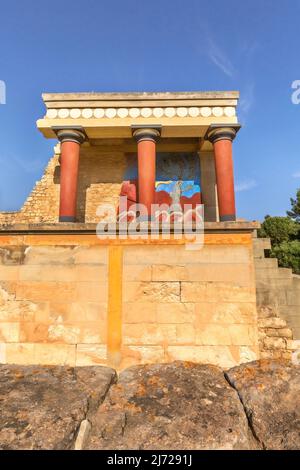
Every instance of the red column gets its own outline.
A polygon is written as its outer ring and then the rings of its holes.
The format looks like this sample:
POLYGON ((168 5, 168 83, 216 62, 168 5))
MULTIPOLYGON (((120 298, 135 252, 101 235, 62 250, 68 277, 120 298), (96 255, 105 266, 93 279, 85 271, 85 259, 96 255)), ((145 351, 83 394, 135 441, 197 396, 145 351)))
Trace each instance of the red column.
POLYGON ((76 130, 65 129, 57 130, 57 135, 61 143, 60 174, 60 196, 59 219, 60 222, 76 222, 76 217, 77 191, 80 150, 80 145, 85 139, 84 133, 76 130))
POLYGON ((151 208, 155 201, 155 189, 156 167, 156 142, 160 135, 160 131, 156 129, 140 128, 135 130, 133 134, 138 144, 138 202, 146 207, 148 213, 142 214, 150 219, 151 215, 151 208))
POLYGON ((208 132, 208 138, 213 144, 214 149, 215 167, 218 198, 219 213, 220 221, 235 221, 236 219, 235 197, 234 184, 233 162, 232 153, 232 142, 236 135, 236 128, 227 127, 229 128, 221 127, 218 128, 214 128, 208 132))

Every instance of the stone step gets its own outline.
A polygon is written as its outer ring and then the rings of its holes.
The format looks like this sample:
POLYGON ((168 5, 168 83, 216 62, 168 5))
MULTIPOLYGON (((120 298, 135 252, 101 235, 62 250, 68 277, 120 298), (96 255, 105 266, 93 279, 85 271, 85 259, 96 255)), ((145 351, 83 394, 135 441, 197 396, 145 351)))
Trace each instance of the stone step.
MULTIPOLYGON (((279 277, 286 278, 291 278, 289 279, 293 280, 293 274, 292 269, 288 268, 279 267, 278 269, 279 273, 279 277)), ((300 285, 299 286, 300 288, 300 285)))
POLYGON ((256 269, 256 279, 288 279, 292 287, 293 284, 292 272, 290 269, 282 268, 258 268, 260 269, 256 269))
POLYGON ((295 290, 299 291, 300 289, 300 276, 298 276, 294 274, 292 276, 293 290, 295 290))
POLYGON ((253 250, 254 258, 261 259, 263 259, 265 256, 265 250, 271 248, 270 241, 269 239, 258 238, 254 238, 253 241, 253 250))
POLYGON ((288 289, 287 292, 287 301, 289 305, 294 306, 300 306, 300 290, 298 289, 288 289))
POLYGON ((253 254, 255 259, 261 259, 265 258, 265 254, 264 250, 259 247, 255 247, 254 245, 253 250, 253 254))
POLYGON ((265 258, 261 259, 256 259, 255 262, 255 267, 256 269, 269 268, 277 268, 278 266, 278 260, 275 258, 265 258))
POLYGON ((280 313, 280 314, 286 318, 287 317, 299 317, 299 321, 300 319, 300 306, 286 305, 279 305, 280 313))
POLYGON ((283 290, 276 288, 259 288, 256 290, 257 300, 257 305, 260 306, 271 306, 286 305, 287 303, 286 293, 285 290, 283 290))
MULTIPOLYGON (((256 279, 256 289, 273 289, 271 288, 278 289, 282 289, 286 288, 287 289, 291 288, 291 281, 289 278, 283 279, 285 278, 267 277, 263 277, 261 278, 257 276, 256 279)), ((300 293, 298 290, 297 293, 298 291, 300 295, 300 293)), ((298 305, 298 303, 295 304, 298 305)))
POLYGON ((262 249, 270 249, 271 247, 271 243, 270 238, 254 238, 253 241, 253 245, 262 249))

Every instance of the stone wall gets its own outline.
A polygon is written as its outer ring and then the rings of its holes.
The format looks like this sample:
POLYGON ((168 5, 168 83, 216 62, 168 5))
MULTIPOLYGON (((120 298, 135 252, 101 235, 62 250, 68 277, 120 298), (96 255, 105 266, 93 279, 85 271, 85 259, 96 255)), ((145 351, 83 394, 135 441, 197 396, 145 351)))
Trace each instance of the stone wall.
POLYGON ((300 340, 300 277, 293 275, 291 269, 279 268, 277 258, 265 258, 265 250, 270 249, 270 239, 256 238, 253 239, 254 247, 254 257, 256 276, 257 303, 260 349, 262 358, 287 358, 291 356, 291 352, 298 348, 294 340, 300 340))
POLYGON ((272 308, 280 317, 286 321, 288 325, 292 330, 295 339, 300 341, 300 276, 294 275, 291 269, 278 267, 278 262, 276 258, 265 258, 265 250, 270 250, 270 240, 266 239, 254 238, 254 248, 257 295, 257 302, 258 308, 272 308))
POLYGON ((71 364, 82 365, 96 364, 113 365, 120 369, 136 363, 187 360, 217 364, 226 367, 256 359, 258 354, 257 318, 252 242, 251 233, 206 233, 204 247, 200 250, 187 250, 182 240, 132 241, 101 241, 93 235, 81 234, 46 234, 2 235, 0 239, 1 252, 0 261, 0 327, 1 361, 7 363, 71 364))
MULTIPOLYGON (((126 157, 124 153, 120 152, 105 152, 100 150, 96 147, 82 146, 79 170, 79 177, 77 207, 77 216, 78 222, 98 222, 100 219, 96 213, 97 208, 100 203, 109 203, 118 206, 118 199, 126 167, 126 157)), ((25 223, 53 223, 58 222, 59 204, 59 191, 60 169, 59 159, 60 155, 60 145, 57 145, 54 150, 54 155, 49 161, 42 177, 35 185, 32 191, 19 212, 10 213, 6 212, 0 212, 0 224, 25 223)))

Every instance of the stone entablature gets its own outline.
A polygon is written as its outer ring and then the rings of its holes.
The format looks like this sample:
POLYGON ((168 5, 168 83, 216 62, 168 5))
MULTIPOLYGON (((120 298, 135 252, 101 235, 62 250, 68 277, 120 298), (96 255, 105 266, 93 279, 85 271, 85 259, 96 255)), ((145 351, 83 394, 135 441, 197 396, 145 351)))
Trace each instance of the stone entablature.
POLYGON ((237 124, 236 108, 239 96, 238 92, 185 92, 181 93, 83 93, 65 94, 42 94, 47 109, 44 118, 37 121, 38 127, 46 137, 55 137, 52 128, 58 125, 69 126, 76 125, 83 126, 89 139, 104 137, 131 137, 131 125, 138 124, 142 125, 150 123, 154 125, 159 124, 163 126, 162 137, 203 137, 210 124, 237 124))

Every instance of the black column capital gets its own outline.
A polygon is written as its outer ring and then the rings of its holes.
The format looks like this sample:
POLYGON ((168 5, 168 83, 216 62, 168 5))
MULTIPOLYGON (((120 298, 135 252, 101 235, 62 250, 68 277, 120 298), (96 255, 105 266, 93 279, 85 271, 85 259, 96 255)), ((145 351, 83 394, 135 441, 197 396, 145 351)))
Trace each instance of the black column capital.
POLYGON ((161 135, 161 127, 163 126, 157 125, 150 126, 148 125, 144 126, 140 125, 132 125, 131 127, 133 136, 137 142, 140 142, 144 140, 156 142, 158 141, 161 135))
POLYGON ((237 133, 241 127, 241 125, 240 124, 236 124, 222 125, 214 124, 209 127, 209 128, 205 136, 205 140, 209 140, 212 144, 220 140, 229 140, 232 142, 235 138, 237 133))
POLYGON ((51 128, 53 129, 53 130, 57 136, 58 140, 62 143, 67 142, 74 142, 80 144, 82 144, 87 138, 83 128, 80 126, 74 126, 59 127, 55 126, 51 128))

